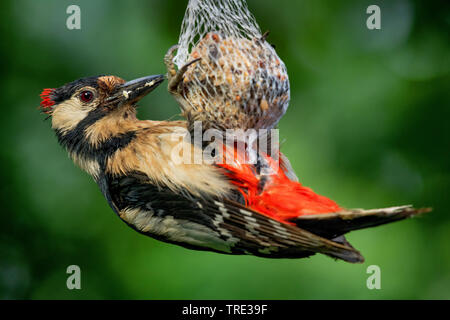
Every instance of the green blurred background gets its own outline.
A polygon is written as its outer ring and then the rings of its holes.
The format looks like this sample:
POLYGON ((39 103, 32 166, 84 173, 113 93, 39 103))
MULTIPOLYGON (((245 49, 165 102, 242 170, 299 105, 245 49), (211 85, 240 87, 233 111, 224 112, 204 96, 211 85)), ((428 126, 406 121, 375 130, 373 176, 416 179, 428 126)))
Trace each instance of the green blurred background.
MULTIPOLYGON (((164 72, 162 58, 167 49, 176 42, 187 1, 149 0, 115 1, 50 1, 20 0, 0 2, 1 43, 1 102, 0 133, 1 143, 0 299, 53 299, 338 299, 450 299, 450 124, 450 56, 449 43, 450 17, 448 1, 378 0, 327 0, 290 1, 248 0, 249 6, 263 30, 271 30, 269 39, 287 65, 291 83, 291 104, 279 126, 283 144, 282 149, 289 157, 302 182, 346 207, 370 208, 406 204, 435 207, 432 213, 422 217, 368 230, 351 233, 348 239, 367 257, 364 264, 354 265, 321 256, 300 260, 275 260, 192 251, 159 242, 136 233, 117 218, 90 177, 74 166, 37 109, 41 88, 58 86, 81 77, 100 74, 113 74, 128 79, 164 72), (371 31, 366 28, 366 8, 371 4, 380 5, 382 29, 371 31), (81 266, 81 290, 66 289, 66 267, 73 264, 81 266), (81 7, 81 30, 68 30, 66 9, 72 3, 81 7), (378 265, 381 269, 381 290, 369 290, 366 286, 368 265, 378 265)), ((139 114, 142 119, 167 119, 179 112, 177 106, 163 86, 142 101, 139 114)))

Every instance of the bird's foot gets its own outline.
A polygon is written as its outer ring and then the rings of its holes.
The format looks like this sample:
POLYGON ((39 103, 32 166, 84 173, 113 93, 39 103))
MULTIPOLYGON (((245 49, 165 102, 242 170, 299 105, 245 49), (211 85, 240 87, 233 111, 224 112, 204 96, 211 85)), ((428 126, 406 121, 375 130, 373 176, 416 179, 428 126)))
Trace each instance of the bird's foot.
POLYGON ((173 94, 178 94, 177 89, 179 84, 183 79, 183 74, 187 71, 188 67, 194 63, 198 62, 202 58, 197 58, 192 60, 188 62, 184 65, 177 71, 173 62, 174 55, 175 51, 179 48, 178 44, 171 47, 166 54, 164 58, 164 62, 167 68, 168 88, 169 92, 173 94))

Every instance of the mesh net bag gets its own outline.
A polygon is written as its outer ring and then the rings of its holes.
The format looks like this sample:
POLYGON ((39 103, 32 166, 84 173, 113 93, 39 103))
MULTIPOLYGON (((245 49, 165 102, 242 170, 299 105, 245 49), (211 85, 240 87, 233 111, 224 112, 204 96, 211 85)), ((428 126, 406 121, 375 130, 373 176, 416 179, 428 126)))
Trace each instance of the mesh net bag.
POLYGON ((288 77, 286 67, 273 48, 265 39, 244 0, 190 0, 183 20, 177 54, 173 61, 180 68, 187 63, 198 58, 202 59, 189 66, 179 86, 178 90, 189 106, 188 110, 183 110, 188 119, 199 120, 216 129, 270 129, 274 127, 287 109, 290 97, 288 77))

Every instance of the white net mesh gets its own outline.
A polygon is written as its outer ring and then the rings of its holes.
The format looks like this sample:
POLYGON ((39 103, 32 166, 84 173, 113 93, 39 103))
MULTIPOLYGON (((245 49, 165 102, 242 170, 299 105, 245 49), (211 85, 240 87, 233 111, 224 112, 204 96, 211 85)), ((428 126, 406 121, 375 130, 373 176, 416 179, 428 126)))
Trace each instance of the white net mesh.
POLYGON ((201 60, 191 65, 186 72, 178 90, 189 104, 189 110, 184 110, 192 119, 206 121, 209 125, 220 129, 251 128, 257 129, 274 127, 287 109, 289 101, 289 82, 286 68, 274 49, 263 37, 253 16, 249 11, 244 0, 190 0, 183 20, 178 51, 174 61, 179 68, 193 59, 200 58, 201 60))

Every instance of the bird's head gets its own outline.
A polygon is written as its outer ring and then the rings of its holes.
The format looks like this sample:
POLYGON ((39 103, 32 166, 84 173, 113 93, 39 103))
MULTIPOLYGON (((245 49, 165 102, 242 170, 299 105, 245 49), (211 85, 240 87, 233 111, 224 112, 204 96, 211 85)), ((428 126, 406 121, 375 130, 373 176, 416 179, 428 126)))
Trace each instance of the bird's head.
POLYGON ((62 133, 72 130, 84 123, 91 124, 105 117, 112 118, 134 117, 136 112, 136 104, 139 100, 158 86, 164 79, 164 75, 152 75, 127 82, 120 78, 115 76, 99 76, 83 78, 66 84, 58 88, 44 89, 41 94, 41 101, 40 106, 41 110, 52 118, 52 126, 57 132, 62 133))

